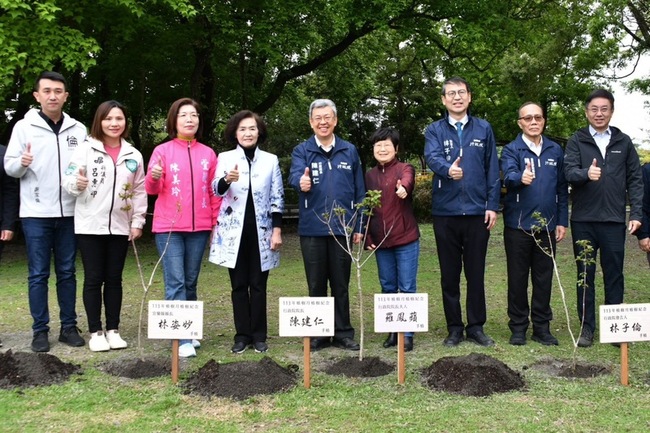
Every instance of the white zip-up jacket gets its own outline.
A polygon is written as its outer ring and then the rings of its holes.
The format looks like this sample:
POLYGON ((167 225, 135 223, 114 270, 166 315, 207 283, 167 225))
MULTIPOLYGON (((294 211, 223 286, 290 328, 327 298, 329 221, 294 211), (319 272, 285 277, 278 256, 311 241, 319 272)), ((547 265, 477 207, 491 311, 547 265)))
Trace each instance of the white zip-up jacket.
POLYGON ((80 234, 109 235, 129 235, 131 227, 142 229, 145 223, 147 207, 147 196, 144 186, 145 173, 142 154, 123 138, 116 164, 105 150, 103 143, 89 136, 73 154, 64 176, 63 187, 68 193, 77 198, 74 215, 75 233, 80 234), (77 178, 80 168, 85 168, 89 184, 82 192, 77 189, 77 178))
POLYGON ((77 146, 85 141, 87 132, 83 124, 63 113, 63 122, 59 134, 55 134, 47 123, 40 115, 38 109, 31 109, 14 127, 4 160, 6 173, 20 179, 20 217, 51 218, 74 216, 74 198, 64 191, 61 184, 70 159, 77 146), (34 162, 28 167, 22 167, 21 158, 29 142, 34 162))
POLYGON ((217 224, 214 229, 209 254, 209 261, 224 267, 235 268, 238 256, 249 190, 251 188, 256 221, 261 268, 262 272, 278 267, 280 258, 279 251, 271 251, 272 223, 272 213, 282 213, 284 208, 284 192, 281 173, 277 156, 257 148, 250 166, 242 148, 238 146, 233 150, 220 153, 212 185, 216 195, 219 180, 237 165, 240 175, 238 181, 231 183, 222 200, 217 224))

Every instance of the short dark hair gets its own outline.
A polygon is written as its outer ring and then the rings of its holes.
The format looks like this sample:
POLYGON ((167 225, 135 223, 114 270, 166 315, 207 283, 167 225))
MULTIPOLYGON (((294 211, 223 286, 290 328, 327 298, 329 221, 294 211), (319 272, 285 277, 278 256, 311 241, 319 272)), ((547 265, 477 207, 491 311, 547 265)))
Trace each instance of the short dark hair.
POLYGON ((545 118, 544 108, 538 103, 530 101, 526 101, 528 102, 525 102, 518 108, 517 113, 517 117, 519 117, 522 109, 530 105, 532 105, 536 106, 542 110, 542 113, 545 118))
POLYGON ((456 76, 445 80, 443 83, 441 92, 442 96, 446 94, 446 86, 450 84, 463 85, 465 85, 466 88, 468 93, 471 93, 471 89, 469 83, 464 79, 460 77, 456 76))
POLYGON ((102 122, 113 108, 117 108, 121 110, 125 118, 125 128, 120 137, 124 138, 128 137, 129 130, 129 126, 126 108, 120 103, 114 100, 110 100, 104 102, 99 105, 95 113, 90 132, 90 136, 102 142, 104 141, 105 135, 102 128, 102 122))
POLYGON ((64 76, 58 72, 50 71, 43 71, 36 80, 34 84, 34 91, 39 91, 40 85, 40 80, 44 79, 48 79, 54 81, 62 82, 64 86, 64 90, 68 89, 67 88, 67 84, 64 76))
POLYGON ((240 122, 245 119, 249 118, 253 118, 257 124, 258 132, 258 136, 257 145, 264 143, 267 137, 267 129, 266 125, 260 116, 252 111, 248 110, 242 110, 233 115, 228 121, 225 128, 224 133, 225 140, 232 145, 237 146, 238 142, 236 135, 240 122))
POLYGON ((593 99, 598 98, 604 98, 610 101, 612 111, 614 108, 614 98, 613 94, 609 91, 605 89, 597 89, 590 93, 585 102, 585 109, 593 99))
MULTIPOLYGON (((191 98, 186 97, 177 100, 172 104, 168 112, 166 123, 166 127, 167 133, 172 139, 177 137, 178 133, 177 128, 177 121, 178 113, 183 106, 190 105, 194 107, 200 116, 200 106, 198 102, 191 98)), ((202 127, 202 123, 199 116, 199 126, 195 138, 198 140, 201 136, 202 127)))
POLYGON ((400 137, 399 133, 396 129, 388 127, 383 127, 378 129, 374 132, 370 138, 372 144, 385 140, 391 140, 397 151, 399 144, 400 137))

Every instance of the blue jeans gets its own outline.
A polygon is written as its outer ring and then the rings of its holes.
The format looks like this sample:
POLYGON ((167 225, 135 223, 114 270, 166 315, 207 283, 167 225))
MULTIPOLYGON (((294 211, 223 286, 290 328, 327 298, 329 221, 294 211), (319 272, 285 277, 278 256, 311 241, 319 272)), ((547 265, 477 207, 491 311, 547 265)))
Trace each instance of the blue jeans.
POLYGON ((156 233, 155 238, 158 251, 161 256, 165 250, 162 262, 165 287, 165 300, 180 300, 197 301, 197 284, 202 260, 210 234, 209 230, 200 232, 186 232, 156 233))
POLYGON ((64 217, 60 218, 22 218, 22 226, 25 238, 28 263, 28 291, 30 311, 33 319, 32 328, 34 332, 49 331, 48 284, 52 255, 54 255, 54 262, 56 277, 57 296, 60 312, 61 329, 65 329, 77 326, 76 301, 76 276, 75 272, 76 242, 73 217, 64 217))
MULTIPOLYGON (((379 279, 382 289, 382 293, 416 293, 419 250, 419 239, 408 244, 396 247, 388 248, 380 248, 375 251, 379 279)), ((413 336, 413 332, 407 332, 405 336, 413 336)))

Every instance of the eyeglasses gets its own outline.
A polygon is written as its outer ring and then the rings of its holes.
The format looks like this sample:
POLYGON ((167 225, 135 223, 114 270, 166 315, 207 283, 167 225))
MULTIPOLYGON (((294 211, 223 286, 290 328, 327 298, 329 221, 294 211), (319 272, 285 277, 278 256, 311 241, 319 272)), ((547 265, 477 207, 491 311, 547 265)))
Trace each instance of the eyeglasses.
POLYGON ((312 118, 315 122, 319 123, 323 121, 328 122, 329 122, 335 117, 332 115, 327 115, 323 116, 316 116, 312 118))
POLYGON ((199 114, 194 112, 192 113, 179 113, 177 117, 180 119, 187 119, 188 117, 194 120, 198 119, 199 118, 199 114))
POLYGON ((526 115, 528 116, 519 117, 518 120, 522 120, 527 123, 531 123, 533 120, 533 118, 536 122, 541 123, 544 119, 545 118, 541 115, 526 115))
POLYGON ((455 98, 457 94, 460 98, 464 98, 468 93, 468 91, 464 89, 460 89, 462 90, 454 91, 449 91, 445 93, 446 96, 451 99, 455 98))
POLYGON ((607 114, 610 112, 610 107, 605 107, 607 106, 603 107, 592 107, 588 108, 588 110, 591 114, 595 115, 599 113, 599 112, 606 115, 607 114))
POLYGON ((377 142, 374 144, 374 148, 380 149, 378 148, 388 149, 394 147, 394 146, 392 142, 377 142))

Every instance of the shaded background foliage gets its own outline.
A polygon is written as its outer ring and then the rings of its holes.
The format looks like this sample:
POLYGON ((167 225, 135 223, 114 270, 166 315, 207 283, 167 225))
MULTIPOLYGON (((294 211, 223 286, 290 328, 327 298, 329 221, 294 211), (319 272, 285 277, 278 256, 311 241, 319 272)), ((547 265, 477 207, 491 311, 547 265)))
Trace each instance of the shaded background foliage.
MULTIPOLYGON (((500 144, 508 143, 518 132, 515 109, 528 99, 540 102, 549 114, 547 134, 562 139, 584 123, 581 104, 590 89, 607 84, 608 77, 600 75, 607 66, 633 63, 650 45, 648 1, 525 0, 517 3, 497 0, 420 1, 404 0, 332 0, 317 3, 305 0, 0 0, 0 117, 0 142, 7 142, 12 126, 35 103, 31 94, 34 79, 42 70, 55 69, 68 77, 70 96, 66 111, 89 126, 96 106, 106 99, 117 99, 129 107, 133 142, 147 155, 166 136, 162 121, 172 100, 188 95, 202 103, 203 141, 221 151, 228 147, 220 138, 226 121, 236 111, 249 108, 264 115, 269 127, 268 149, 278 154, 286 168, 292 147, 310 135, 307 107, 314 98, 327 97, 337 102, 339 118, 338 134, 358 145, 365 164, 372 163, 372 151, 367 139, 378 126, 396 126, 402 134, 401 157, 421 163, 424 127, 444 114, 439 95, 441 79, 454 75, 466 77, 473 89, 472 113, 491 121, 500 144)), ((633 85, 648 92, 648 80, 637 80, 633 85)))

